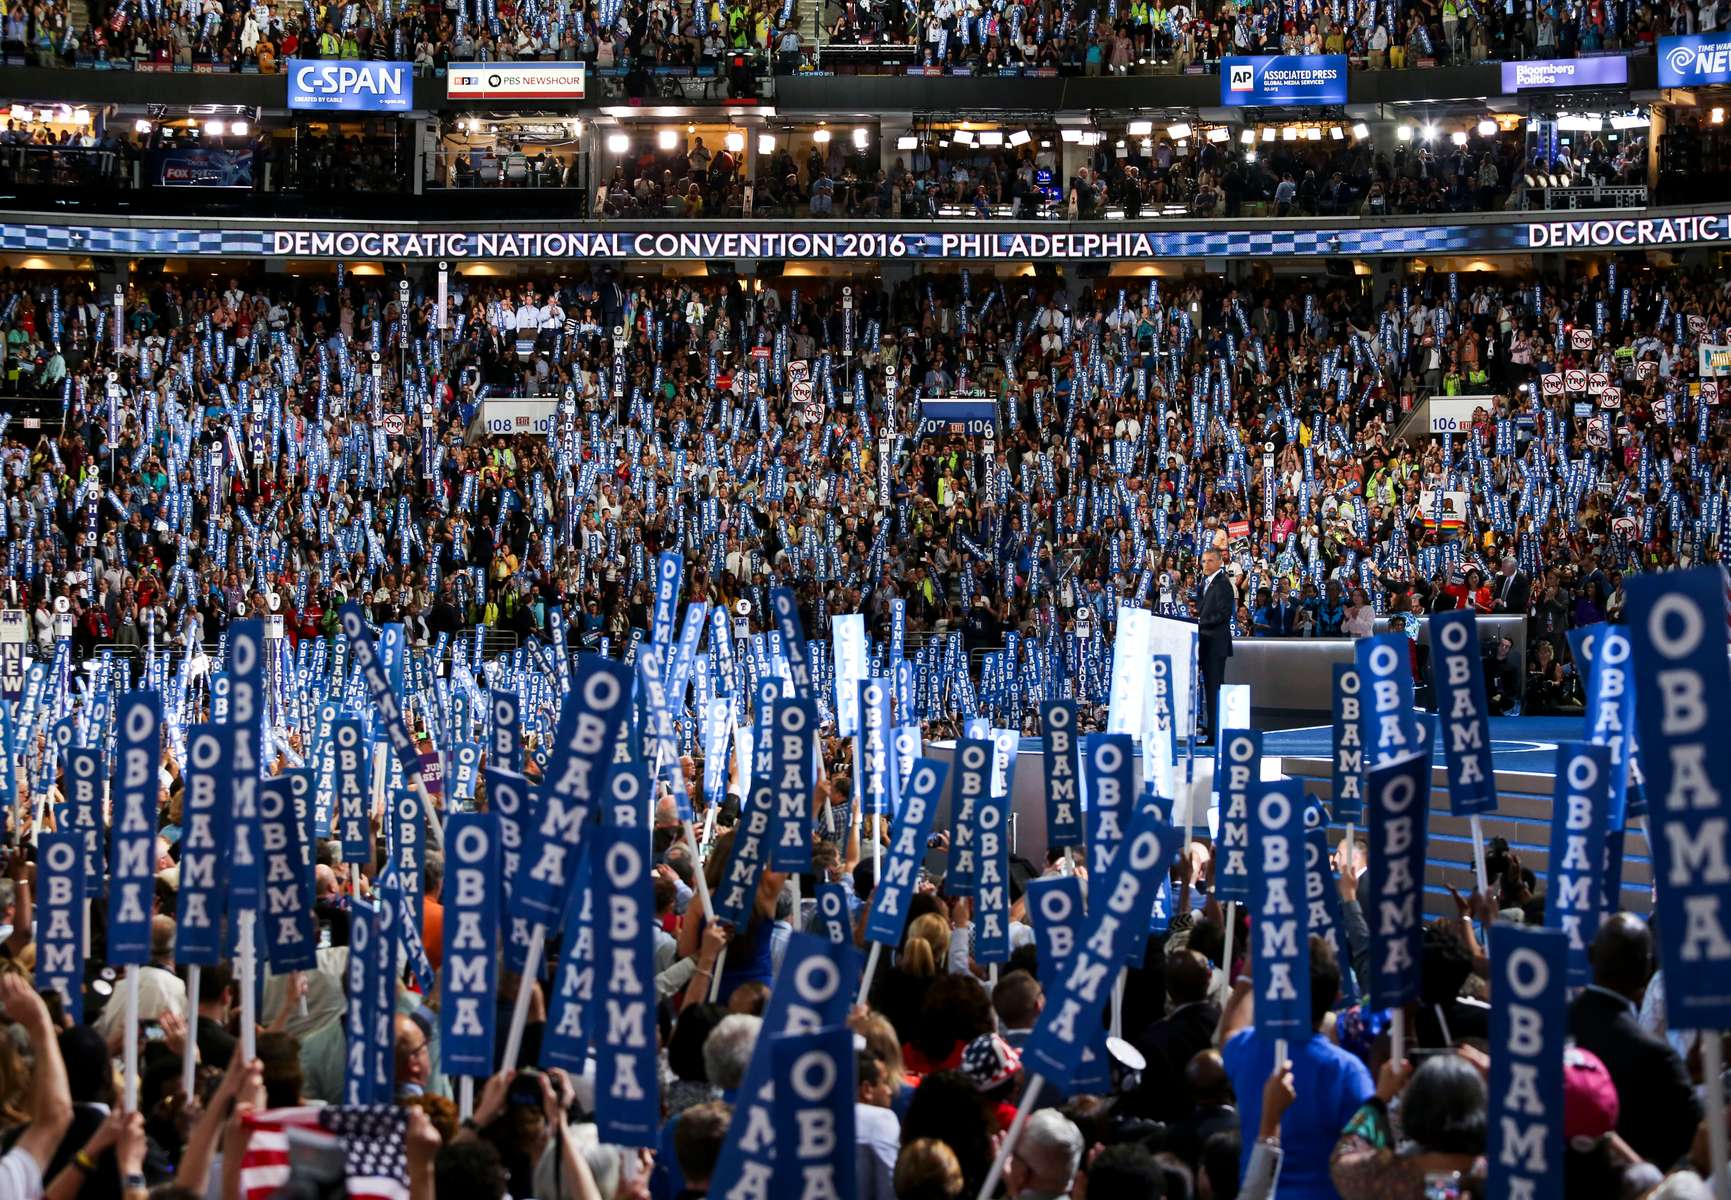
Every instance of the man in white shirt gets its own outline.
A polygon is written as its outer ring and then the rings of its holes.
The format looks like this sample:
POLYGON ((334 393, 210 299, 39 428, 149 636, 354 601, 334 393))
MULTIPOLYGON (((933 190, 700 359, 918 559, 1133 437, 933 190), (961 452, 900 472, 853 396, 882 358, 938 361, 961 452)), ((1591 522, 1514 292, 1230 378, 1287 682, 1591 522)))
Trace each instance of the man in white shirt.
MULTIPOLYGON (((174 918, 157 914, 151 922, 151 961, 139 973, 139 1019, 144 1022, 158 1022, 166 1011, 184 1016, 187 1002, 186 984, 173 970, 175 925, 174 918)), ((124 1035, 125 1004, 114 1003, 106 1005, 95 1027, 112 1049, 118 1050, 124 1035)))
POLYGON ((517 333, 522 337, 533 337, 542 326, 542 311, 536 302, 536 298, 533 292, 525 291, 521 305, 517 308, 515 316, 517 333))

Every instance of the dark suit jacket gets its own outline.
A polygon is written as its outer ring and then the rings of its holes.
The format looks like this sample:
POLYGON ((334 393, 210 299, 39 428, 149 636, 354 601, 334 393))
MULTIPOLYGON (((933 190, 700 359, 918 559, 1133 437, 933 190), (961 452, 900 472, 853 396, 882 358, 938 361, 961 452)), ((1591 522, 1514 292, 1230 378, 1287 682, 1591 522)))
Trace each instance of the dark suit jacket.
POLYGON ((1199 653, 1205 659, 1211 656, 1228 657, 1232 654, 1231 620, 1236 607, 1236 594, 1226 570, 1222 569, 1202 590, 1198 612, 1199 634, 1199 653))
POLYGON ((1492 605, 1499 611, 1514 614, 1525 614, 1529 605, 1531 581, 1529 576, 1518 569, 1512 577, 1495 576, 1491 584, 1492 605))
POLYGON ((1168 1016, 1151 1023, 1132 1043, 1146 1056, 1147 1065, 1142 1074, 1140 1086, 1126 1097, 1128 1110, 1138 1116, 1168 1122, 1180 1121, 1192 1113, 1195 1105, 1183 1072, 1195 1054, 1209 1047, 1221 1013, 1217 1005, 1204 1001, 1183 1006, 1168 1016))
POLYGON ((1577 1044, 1605 1062, 1621 1101, 1617 1131, 1637 1153, 1665 1171, 1688 1151, 1701 1115, 1684 1061, 1666 1040, 1642 1029, 1627 1004, 1620 998, 1590 989, 1582 991, 1570 1008, 1570 1031, 1577 1044))

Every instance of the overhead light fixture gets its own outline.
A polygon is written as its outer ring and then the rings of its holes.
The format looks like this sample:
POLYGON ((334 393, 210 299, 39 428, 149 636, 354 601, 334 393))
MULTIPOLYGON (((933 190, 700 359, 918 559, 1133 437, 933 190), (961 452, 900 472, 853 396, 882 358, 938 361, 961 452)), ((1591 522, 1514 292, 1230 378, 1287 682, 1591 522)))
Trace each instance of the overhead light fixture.
POLYGON ((1133 137, 1145 137, 1151 135, 1154 123, 1150 120, 1136 120, 1128 123, 1127 130, 1128 134, 1133 137))
POLYGON ((1298 128, 1295 126, 1287 126, 1281 129, 1281 139, 1284 143, 1298 140, 1298 128))
POLYGON ((897 150, 913 150, 918 148, 919 140, 917 136, 909 135, 903 135, 898 137, 897 142, 897 150))
POLYGON ((1413 127, 1408 124, 1402 124, 1397 129, 1397 139, 1402 142, 1410 142, 1413 137, 1413 127))
POLYGON ((729 131, 724 138, 724 144, 728 152, 735 154, 742 153, 745 147, 745 137, 743 133, 736 131, 729 131))
POLYGON ((1428 123, 1422 128, 1421 135, 1423 140, 1427 142, 1435 140, 1439 131, 1437 126, 1433 123, 1428 123))
POLYGON ((1477 130, 1480 137, 1488 138, 1496 136, 1500 130, 1497 123, 1493 120, 1487 118, 1482 120, 1478 123, 1477 130))
POLYGON ((1191 125, 1185 122, 1178 122, 1168 127, 1167 131, 1169 136, 1176 141, 1186 140, 1191 136, 1192 130, 1191 125))
POLYGON ((236 136, 246 136, 249 131, 249 123, 243 120, 239 120, 232 123, 230 127, 230 132, 236 136))
MULTIPOLYGON (((1060 140, 1067 143, 1081 143, 1083 130, 1075 128, 1067 128, 1060 129, 1060 140)), ((1719 111, 1722 119, 1722 110, 1715 110, 1719 111)))
POLYGON ((1305 139, 1314 142, 1322 140, 1322 129, 1318 126, 1312 126, 1305 130, 1305 139))
POLYGON ((952 135, 953 141, 960 145, 972 147, 977 143, 973 132, 964 129, 954 131, 952 135))
POLYGON ((220 119, 209 119, 205 123, 203 128, 205 133, 210 136, 222 136, 226 131, 226 123, 220 119))
POLYGON ((814 142, 821 144, 828 144, 831 139, 831 132, 829 129, 820 127, 814 131, 812 135, 814 142))
POLYGON ((1031 143, 1032 137, 1028 130, 1017 130, 1008 135, 1008 144, 1012 147, 1019 147, 1031 143))
POLYGON ((630 151, 630 138, 628 134, 622 133, 610 134, 607 140, 607 148, 610 153, 616 155, 624 155, 630 151))
POLYGON ((981 131, 979 138, 980 145, 984 147, 1003 147, 1005 140, 1005 134, 1000 130, 981 131))
POLYGON ((1274 127, 1264 127, 1261 131, 1261 141, 1265 143, 1274 141, 1278 133, 1274 127))
POLYGON ((1626 130, 1650 127, 1650 118, 1644 113, 1632 113, 1614 116, 1610 120, 1612 128, 1618 130, 1626 130))
POLYGON ((1464 131, 1454 131, 1450 136, 1451 143, 1458 147, 1464 147, 1468 141, 1468 134, 1464 131))
POLYGON ((1714 107, 1710 110, 1709 119, 1710 123, 1716 125, 1723 124, 1725 120, 1726 110, 1722 107, 1714 107))
POLYGON ((765 133, 760 133, 757 140, 757 151, 759 155, 769 155, 774 153, 776 146, 776 139, 773 134, 765 133))
POLYGON ((1230 138, 1230 131, 1223 127, 1216 126, 1212 128, 1207 132, 1206 137, 1209 142, 1217 144, 1227 142, 1230 138))
POLYGON ((153 126, 149 120, 143 119, 139 119, 135 121, 134 129, 137 134, 146 135, 152 132, 153 126))
POLYGON ((1344 130, 1339 125, 1329 127, 1329 133, 1331 140, 1338 141, 1343 141, 1345 138, 1344 130))
POLYGON ((869 144, 870 136, 870 131, 863 127, 855 127, 852 132, 852 142, 858 150, 865 150, 869 144))
POLYGON ((1368 125, 1362 122, 1354 124, 1351 131, 1352 135, 1355 140, 1363 140, 1369 137, 1370 132, 1368 125))
POLYGON ((72 117, 75 122, 82 125, 86 125, 90 123, 91 117, 90 110, 86 107, 80 107, 73 111, 72 117))
POLYGON ((658 146, 663 151, 673 151, 679 146, 680 135, 676 129, 664 128, 658 132, 658 146))
POLYGON ((1241 144, 1248 146, 1253 145, 1256 139, 1256 134, 1254 130, 1246 129, 1241 132, 1240 139, 1241 144))

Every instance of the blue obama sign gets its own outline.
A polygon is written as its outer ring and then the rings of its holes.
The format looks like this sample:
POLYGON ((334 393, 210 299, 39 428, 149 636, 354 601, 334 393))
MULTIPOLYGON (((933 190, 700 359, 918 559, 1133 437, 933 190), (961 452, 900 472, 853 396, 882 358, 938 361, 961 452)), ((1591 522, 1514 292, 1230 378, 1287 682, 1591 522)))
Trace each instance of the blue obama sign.
POLYGON ((1226 106, 1317 106, 1346 104, 1348 60, 1344 55, 1227 56, 1221 63, 1221 105, 1226 106))

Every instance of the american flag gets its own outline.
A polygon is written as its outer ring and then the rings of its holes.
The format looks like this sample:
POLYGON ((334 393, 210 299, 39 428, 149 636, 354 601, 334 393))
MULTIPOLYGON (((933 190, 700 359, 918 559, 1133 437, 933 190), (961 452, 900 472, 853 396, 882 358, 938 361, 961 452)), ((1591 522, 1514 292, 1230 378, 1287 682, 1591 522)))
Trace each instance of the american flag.
POLYGON ((289 1130, 294 1129, 324 1133, 342 1143, 346 1169, 345 1192, 357 1200, 408 1200, 409 1192, 405 1143, 406 1113, 394 1105, 279 1108, 256 1113, 246 1120, 252 1132, 241 1165, 240 1187, 245 1200, 266 1200, 289 1179, 291 1164, 289 1130))

